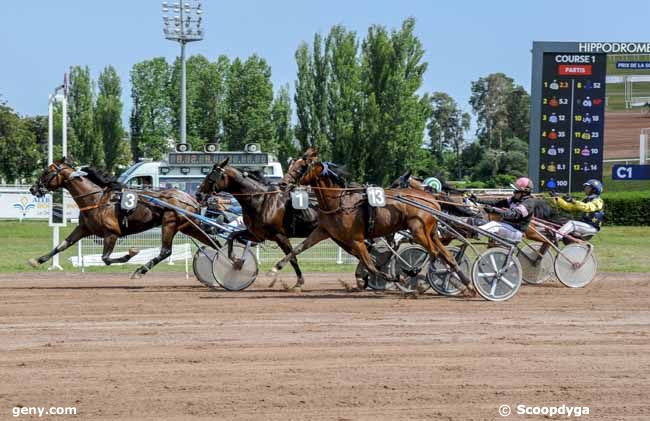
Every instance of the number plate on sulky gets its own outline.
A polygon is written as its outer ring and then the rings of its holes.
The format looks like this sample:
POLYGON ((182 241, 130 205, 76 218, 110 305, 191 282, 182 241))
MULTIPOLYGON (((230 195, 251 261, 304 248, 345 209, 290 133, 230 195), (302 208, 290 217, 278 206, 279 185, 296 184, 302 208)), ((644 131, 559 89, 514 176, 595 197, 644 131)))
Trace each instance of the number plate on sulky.
POLYGON ((307 209, 309 206, 309 202, 308 193, 304 190, 296 190, 291 192, 291 196, 292 206, 294 209, 301 210, 307 209))
POLYGON ((375 207, 384 207, 386 203, 385 202, 385 198, 384 189, 380 187, 367 187, 366 192, 370 206, 375 207))
POLYGON ((136 193, 132 191, 123 191, 121 199, 121 208, 126 211, 134 209, 137 205, 138 199, 137 193, 136 193))

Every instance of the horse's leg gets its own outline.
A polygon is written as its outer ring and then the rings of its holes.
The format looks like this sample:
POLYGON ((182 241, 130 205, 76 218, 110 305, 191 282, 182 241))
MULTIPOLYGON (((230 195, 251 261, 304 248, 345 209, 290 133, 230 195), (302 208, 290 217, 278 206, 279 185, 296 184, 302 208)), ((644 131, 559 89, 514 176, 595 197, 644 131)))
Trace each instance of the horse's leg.
POLYGON ((118 258, 111 258, 110 256, 115 246, 118 239, 117 235, 112 234, 103 238, 103 248, 102 259, 105 264, 108 265, 115 263, 124 263, 128 261, 133 257, 139 253, 139 249, 135 248, 131 248, 126 255, 118 258))
POLYGON ((328 233, 323 229, 319 226, 301 243, 297 246, 292 251, 279 261, 275 264, 271 271, 272 277, 276 277, 278 272, 290 261, 296 257, 300 253, 310 248, 316 244, 330 237, 329 233, 328 233))
POLYGON ((437 234, 435 222, 428 225, 419 218, 415 218, 408 222, 409 228, 414 239, 417 242, 428 250, 433 260, 440 256, 446 264, 457 274, 463 284, 468 288, 467 295, 473 296, 471 289, 471 282, 467 276, 462 272, 455 258, 451 256, 440 239, 437 234))
POLYGON ((162 236, 161 247, 159 255, 155 257, 145 264, 134 271, 131 276, 131 279, 136 279, 140 278, 150 270, 150 269, 161 261, 170 256, 172 252, 172 246, 174 237, 178 231, 177 215, 173 212, 167 212, 163 215, 162 222, 162 236))
POLYGON ((80 239, 90 235, 83 223, 77 226, 58 246, 53 249, 48 253, 36 259, 32 258, 29 259, 28 262, 32 267, 36 267, 41 264, 47 261, 55 255, 63 251, 80 240, 80 239))
MULTIPOLYGON (((293 249, 289 240, 287 237, 281 234, 277 234, 275 238, 276 242, 286 255, 292 254, 293 249)), ((297 282, 293 288, 298 288, 304 286, 304 279, 296 257, 295 256, 289 260, 296 274, 297 278, 297 282)), ((271 287, 275 284, 275 280, 268 286, 271 287)))

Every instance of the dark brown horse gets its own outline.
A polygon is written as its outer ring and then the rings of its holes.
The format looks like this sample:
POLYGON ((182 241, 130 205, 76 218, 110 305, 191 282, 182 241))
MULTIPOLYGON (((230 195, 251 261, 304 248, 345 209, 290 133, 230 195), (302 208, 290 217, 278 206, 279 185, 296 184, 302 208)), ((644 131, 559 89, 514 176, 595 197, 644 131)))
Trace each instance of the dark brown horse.
MULTIPOLYGON (((141 198, 131 213, 123 215, 113 187, 114 179, 104 180, 96 175, 92 176, 84 172, 77 171, 64 157, 48 166, 30 190, 33 195, 41 197, 49 192, 63 188, 68 191, 80 209, 79 223, 68 237, 50 252, 36 259, 29 259, 29 264, 35 267, 47 261, 56 254, 61 252, 85 237, 95 235, 104 239, 102 259, 107 266, 113 263, 125 263, 138 253, 138 249, 132 249, 124 256, 117 258, 110 257, 119 237, 144 231, 162 225, 162 241, 160 254, 133 272, 132 278, 139 278, 161 261, 171 255, 173 239, 178 230, 206 244, 211 244, 210 239, 175 211, 152 204, 141 198)), ((174 188, 160 191, 143 191, 139 193, 155 197, 179 208, 196 213, 200 210, 199 204, 189 195, 174 188)))
MULTIPOLYGON (((214 192, 224 191, 233 194, 241 206, 244 220, 247 230, 238 235, 243 235, 254 238, 258 242, 268 240, 276 242, 285 254, 290 254, 292 250, 290 238, 305 238, 318 226, 318 215, 315 209, 295 210, 291 205, 290 191, 286 188, 297 181, 297 175, 295 168, 299 168, 305 158, 301 158, 292 165, 294 169, 290 168, 280 184, 280 188, 267 185, 261 180, 251 174, 241 172, 235 168, 228 166, 228 157, 223 162, 216 164, 198 189, 197 196, 200 201, 214 192)), ((294 256, 290 261, 297 277, 296 287, 301 287, 304 283, 304 279, 296 258, 294 256)))
POLYGON ((462 272, 454 258, 447 252, 437 235, 437 220, 432 214, 396 200, 396 196, 402 196, 421 203, 426 206, 439 211, 440 207, 432 197, 424 192, 408 189, 392 189, 386 191, 385 207, 375 208, 372 226, 370 228, 368 203, 363 187, 347 188, 340 174, 333 169, 331 164, 319 162, 316 156, 310 156, 303 167, 300 184, 312 186, 318 199, 319 209, 319 225, 301 244, 295 247, 292 253, 286 256, 275 265, 272 271, 275 275, 292 258, 303 251, 326 239, 331 238, 349 253, 357 257, 370 273, 388 280, 389 276, 379 271, 373 263, 365 243, 366 239, 384 237, 400 230, 409 229, 414 240, 428 251, 433 259, 440 256, 447 265, 455 271, 466 286, 470 287, 470 281, 462 272))

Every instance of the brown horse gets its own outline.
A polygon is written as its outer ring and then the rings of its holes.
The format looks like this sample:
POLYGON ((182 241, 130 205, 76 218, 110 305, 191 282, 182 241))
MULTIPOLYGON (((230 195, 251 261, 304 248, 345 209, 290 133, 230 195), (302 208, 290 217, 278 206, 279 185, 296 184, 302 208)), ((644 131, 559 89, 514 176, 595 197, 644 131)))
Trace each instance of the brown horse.
MULTIPOLYGON (((162 241, 160 254, 133 272, 132 278, 139 278, 161 261, 171 255, 173 239, 178 230, 206 244, 211 244, 210 240, 190 222, 172 210, 151 204, 143 199, 139 200, 136 206, 130 214, 123 215, 116 197, 116 192, 108 185, 115 182, 111 179, 105 184, 101 178, 76 170, 64 157, 48 166, 30 190, 33 195, 41 197, 49 192, 64 188, 70 193, 80 210, 79 223, 68 237, 47 254, 35 259, 29 259, 29 264, 35 267, 47 261, 56 254, 61 252, 85 237, 95 235, 104 238, 102 259, 107 266, 113 263, 125 263, 138 253, 138 249, 130 249, 127 255, 117 258, 110 257, 119 237, 144 231, 162 225, 162 241)), ((144 191, 140 193, 158 198, 179 208, 196 213, 200 210, 199 204, 189 195, 176 189, 168 189, 160 191, 144 191)))
MULTIPOLYGON (((280 183, 280 189, 268 186, 251 174, 242 172, 228 165, 229 160, 227 157, 223 162, 216 164, 197 190, 197 197, 200 201, 214 192, 224 191, 230 193, 236 197, 242 208, 242 213, 247 230, 238 235, 252 237, 258 242, 269 240, 276 242, 285 254, 290 254, 292 250, 290 239, 295 237, 302 238, 306 237, 318 226, 318 214, 314 209, 296 210, 291 205, 290 192, 285 188, 297 181, 297 175, 295 168, 299 168, 304 159, 300 159, 294 163, 280 183)), ((304 279, 297 260, 294 255, 290 260, 297 277, 296 288, 304 285, 304 279)))
POLYGON ((433 259, 440 256, 447 265, 455 271, 466 286, 470 288, 470 280, 463 274, 454 258, 446 250, 437 235, 437 220, 432 214, 396 200, 395 197, 400 195, 419 202, 426 206, 439 211, 440 207, 428 194, 410 189, 394 189, 386 191, 386 206, 374 210, 374 223, 369 227, 369 211, 363 187, 347 188, 340 174, 332 169, 333 165, 317 161, 317 156, 311 156, 306 161, 299 184, 312 186, 318 199, 319 207, 319 225, 303 242, 274 266, 272 273, 277 274, 289 260, 305 250, 330 237, 349 253, 358 258, 371 274, 389 279, 388 275, 378 270, 373 263, 366 247, 365 240, 389 235, 401 230, 409 229, 415 241, 427 249, 433 259))

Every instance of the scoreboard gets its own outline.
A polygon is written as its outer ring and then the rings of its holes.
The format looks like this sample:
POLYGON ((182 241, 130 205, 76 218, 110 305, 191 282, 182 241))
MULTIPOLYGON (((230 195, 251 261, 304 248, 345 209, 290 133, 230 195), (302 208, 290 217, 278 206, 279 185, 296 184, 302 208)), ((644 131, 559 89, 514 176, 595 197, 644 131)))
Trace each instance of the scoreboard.
POLYGON ((539 190, 555 190, 560 192, 579 191, 585 181, 593 178, 602 179, 605 104, 606 68, 606 54, 544 53, 542 75, 540 128, 538 132, 539 140, 539 164, 537 181, 539 190))

